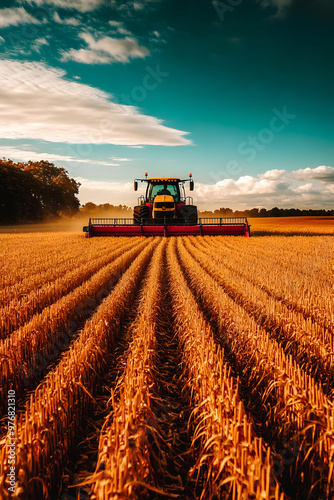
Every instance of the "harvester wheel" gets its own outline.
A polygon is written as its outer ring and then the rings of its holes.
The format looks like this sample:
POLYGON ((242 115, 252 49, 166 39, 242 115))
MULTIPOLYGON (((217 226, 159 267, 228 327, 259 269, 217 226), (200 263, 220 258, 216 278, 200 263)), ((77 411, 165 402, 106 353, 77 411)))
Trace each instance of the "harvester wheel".
POLYGON ((145 205, 141 205, 139 206, 135 206, 134 209, 133 216, 134 224, 136 225, 140 225, 142 219, 144 224, 145 222, 145 220, 149 219, 149 208, 145 205))
POLYGON ((198 213, 197 212, 197 207, 193 205, 186 205, 181 207, 181 210, 182 218, 185 224, 197 224, 198 213))

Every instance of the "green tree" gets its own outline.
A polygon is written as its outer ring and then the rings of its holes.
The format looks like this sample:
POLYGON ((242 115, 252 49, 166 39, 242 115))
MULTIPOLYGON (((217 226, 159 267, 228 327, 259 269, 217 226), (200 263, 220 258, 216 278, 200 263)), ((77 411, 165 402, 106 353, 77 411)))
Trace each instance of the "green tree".
POLYGON ((39 180, 41 184, 41 189, 40 193, 42 197, 42 201, 44 208, 44 215, 48 215, 55 216, 63 214, 71 214, 77 212, 80 205, 79 200, 75 197, 78 193, 80 184, 73 179, 69 177, 67 171, 61 167, 57 167, 51 163, 45 160, 37 162, 28 162, 24 169, 32 174, 35 178, 39 180))
POLYGON ((72 214, 78 211, 80 203, 76 196, 78 192, 80 184, 69 177, 65 169, 54 166, 52 163, 46 161, 22 163, 15 163, 10 160, 4 160, 0 162, 0 223, 4 224, 9 223, 20 223, 38 220, 51 216, 59 216, 63 214, 72 214))

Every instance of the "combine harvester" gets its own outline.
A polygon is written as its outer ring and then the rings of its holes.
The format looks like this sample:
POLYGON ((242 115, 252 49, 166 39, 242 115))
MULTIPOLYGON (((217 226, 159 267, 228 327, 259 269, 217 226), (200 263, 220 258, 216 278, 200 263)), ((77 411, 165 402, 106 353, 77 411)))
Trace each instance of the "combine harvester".
POLYGON ((191 173, 189 179, 183 180, 176 178, 148 178, 147 172, 144 179, 134 179, 134 191, 138 190, 138 182, 147 182, 146 196, 141 195, 138 199, 138 205, 134 207, 133 218, 90 218, 89 225, 82 228, 88 238, 95 236, 172 236, 195 235, 227 235, 250 236, 250 227, 246 218, 198 218, 197 207, 193 205, 193 199, 185 194, 184 182, 189 182, 190 191, 194 191, 194 184, 191 173))

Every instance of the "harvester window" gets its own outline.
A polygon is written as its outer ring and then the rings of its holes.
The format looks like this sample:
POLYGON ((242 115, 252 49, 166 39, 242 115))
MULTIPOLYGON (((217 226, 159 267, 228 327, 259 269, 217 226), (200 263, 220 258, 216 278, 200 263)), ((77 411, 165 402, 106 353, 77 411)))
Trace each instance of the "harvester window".
POLYGON ((178 186, 175 184, 151 184, 149 187, 148 196, 149 202, 153 202, 156 195, 164 194, 168 194, 172 196, 173 196, 175 202, 178 203, 179 201, 179 195, 178 186))
POLYGON ((164 189, 159 190, 157 194, 160 195, 171 195, 170 191, 168 189, 162 188, 164 189))

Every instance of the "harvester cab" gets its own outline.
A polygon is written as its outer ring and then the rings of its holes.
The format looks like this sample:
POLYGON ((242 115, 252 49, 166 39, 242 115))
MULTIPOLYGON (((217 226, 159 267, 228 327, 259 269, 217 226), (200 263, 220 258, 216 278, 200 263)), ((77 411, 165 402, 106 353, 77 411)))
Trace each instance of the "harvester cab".
POLYGON ((188 179, 182 179, 171 177, 148 178, 147 172, 144 178, 134 180, 134 190, 138 191, 138 183, 147 183, 145 195, 141 195, 138 199, 138 204, 134 207, 133 218, 122 219, 90 218, 88 226, 83 227, 86 237, 99 236, 169 236, 198 235, 233 235, 250 236, 250 227, 246 218, 198 218, 198 212, 191 196, 186 196, 184 183, 189 182, 189 190, 194 191, 194 182, 190 173, 188 179))
POLYGON ((197 207, 193 205, 193 199, 185 194, 185 183, 189 181, 189 185, 191 192, 194 188, 194 183, 192 179, 192 174, 189 174, 189 179, 182 180, 178 178, 147 178, 147 172, 144 179, 135 179, 134 184, 134 189, 138 190, 138 182, 147 182, 146 196, 140 196, 138 200, 138 205, 134 207, 134 211, 133 215, 134 223, 138 225, 142 223, 146 224, 150 222, 158 224, 165 220, 169 223, 182 223, 197 224, 197 207))

